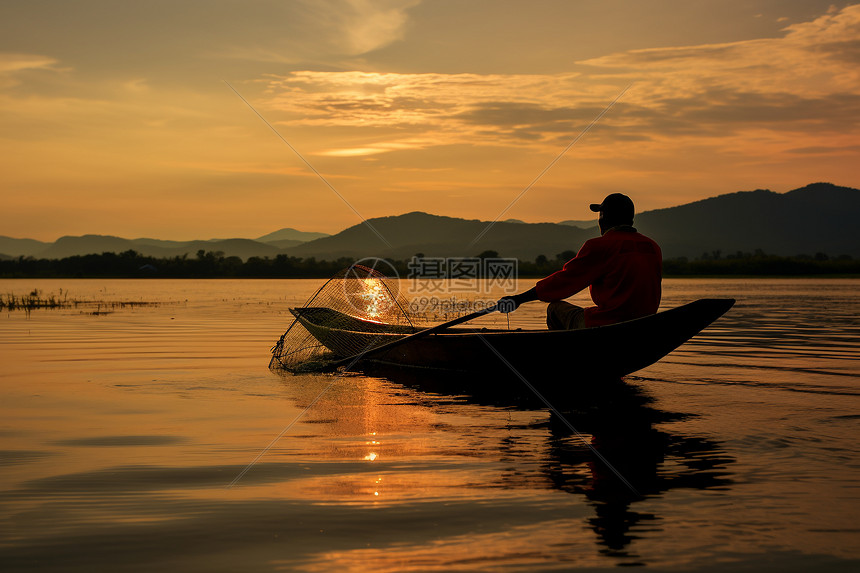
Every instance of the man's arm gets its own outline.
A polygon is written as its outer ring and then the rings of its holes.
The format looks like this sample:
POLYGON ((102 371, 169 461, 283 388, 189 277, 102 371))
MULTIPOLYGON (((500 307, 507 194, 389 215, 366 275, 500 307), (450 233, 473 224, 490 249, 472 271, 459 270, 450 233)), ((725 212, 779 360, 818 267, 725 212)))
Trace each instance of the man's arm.
POLYGON ((575 257, 566 263, 563 269, 539 281, 532 289, 516 295, 501 298, 497 303, 499 311, 505 313, 511 312, 524 303, 537 300, 548 302, 564 299, 577 293, 586 288, 599 278, 603 271, 606 255, 593 240, 585 243, 575 257))
POLYGON ((562 300, 583 290, 599 279, 603 273, 609 254, 595 238, 584 244, 575 258, 568 261, 561 270, 539 281, 535 287, 538 299, 547 302, 562 300))

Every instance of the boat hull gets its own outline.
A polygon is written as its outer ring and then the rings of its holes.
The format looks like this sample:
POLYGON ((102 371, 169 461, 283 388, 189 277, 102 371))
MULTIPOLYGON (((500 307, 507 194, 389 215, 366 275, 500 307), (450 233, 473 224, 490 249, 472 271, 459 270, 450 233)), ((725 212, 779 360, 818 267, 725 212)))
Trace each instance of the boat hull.
MULTIPOLYGON (((366 352, 351 368, 357 370, 376 364, 390 366, 462 372, 480 372, 495 371, 524 376, 534 374, 559 375, 569 372, 581 376, 621 377, 655 363, 701 331, 730 309, 734 299, 702 299, 685 305, 642 318, 606 326, 564 331, 526 330, 452 329, 418 338, 386 350, 366 352)), ((396 331, 386 332, 375 323, 366 329, 360 324, 351 323, 350 330, 328 328, 312 321, 297 308, 294 313, 302 324, 323 344, 341 358, 359 354, 353 350, 371 348, 405 336, 403 327, 395 327, 396 331)))

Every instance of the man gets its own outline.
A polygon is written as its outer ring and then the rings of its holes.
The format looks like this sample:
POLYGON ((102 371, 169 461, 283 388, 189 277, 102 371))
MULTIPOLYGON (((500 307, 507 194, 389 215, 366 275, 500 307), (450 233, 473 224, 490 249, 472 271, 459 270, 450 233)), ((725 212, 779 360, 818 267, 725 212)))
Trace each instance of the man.
POLYGON ((658 245, 651 239, 639 233, 633 228, 634 206, 631 198, 619 193, 615 193, 606 197, 601 204, 591 204, 589 209, 599 213, 600 237, 586 241, 574 258, 565 263, 563 269, 539 281, 535 287, 523 293, 500 299, 497 304, 501 312, 511 312, 524 302, 539 300, 550 303, 547 309, 547 327, 554 330, 584 328, 611 324, 655 313, 659 306, 661 295, 662 254, 658 245), (582 308, 562 300, 579 292, 589 285, 591 297, 596 306, 582 308))

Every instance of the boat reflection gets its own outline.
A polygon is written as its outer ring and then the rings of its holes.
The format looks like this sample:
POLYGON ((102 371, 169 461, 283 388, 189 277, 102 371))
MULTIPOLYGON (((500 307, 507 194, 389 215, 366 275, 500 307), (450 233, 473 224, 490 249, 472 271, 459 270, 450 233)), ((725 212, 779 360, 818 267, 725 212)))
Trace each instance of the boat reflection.
MULTIPOLYGON (((536 385, 554 409, 541 423, 545 428, 545 443, 541 449, 540 471, 545 487, 585 497, 595 513, 588 520, 603 554, 627 559, 626 565, 635 564, 636 555, 628 549, 638 531, 660 529, 661 516, 636 509, 648 498, 678 489, 719 490, 729 488, 732 482, 729 466, 736 461, 724 451, 719 442, 706 437, 674 434, 669 423, 691 418, 689 414, 661 410, 643 389, 616 378, 552 391, 563 383, 536 385)), ((460 397, 472 404, 510 409, 547 410, 546 404, 517 379, 503 380, 496 379, 476 380, 475 376, 461 377, 436 372, 375 367, 371 375, 421 392, 460 397)), ((523 476, 510 476, 505 481, 521 480, 523 476)))

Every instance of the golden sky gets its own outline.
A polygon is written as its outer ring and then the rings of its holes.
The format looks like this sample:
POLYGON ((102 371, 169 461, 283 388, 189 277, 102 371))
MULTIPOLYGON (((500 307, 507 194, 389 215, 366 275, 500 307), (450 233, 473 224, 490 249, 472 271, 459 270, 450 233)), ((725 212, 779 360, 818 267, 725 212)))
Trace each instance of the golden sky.
POLYGON ((228 82, 366 218, 416 211, 491 221, 627 86, 630 90, 503 217, 535 222, 594 218, 586 206, 617 190, 631 195, 639 211, 667 207, 727 192, 765 188, 783 192, 818 180, 860 188, 860 4, 811 0, 618 0, 590 1, 308 0, 280 1, 196 0, 142 2, 33 0, 0 5, 0 170, 2 177, 1 235, 51 241, 63 235, 91 233, 179 240, 259 236, 283 227, 334 233, 361 220, 229 89, 228 82))

